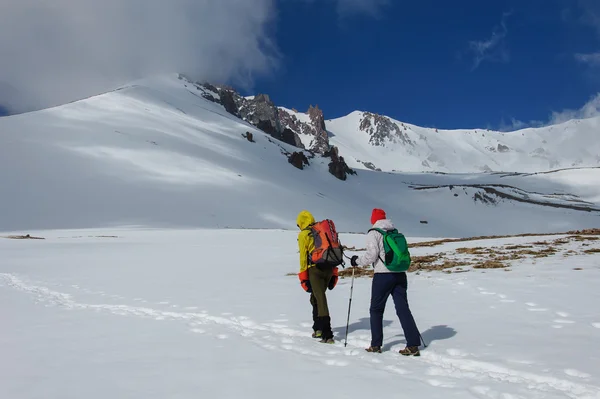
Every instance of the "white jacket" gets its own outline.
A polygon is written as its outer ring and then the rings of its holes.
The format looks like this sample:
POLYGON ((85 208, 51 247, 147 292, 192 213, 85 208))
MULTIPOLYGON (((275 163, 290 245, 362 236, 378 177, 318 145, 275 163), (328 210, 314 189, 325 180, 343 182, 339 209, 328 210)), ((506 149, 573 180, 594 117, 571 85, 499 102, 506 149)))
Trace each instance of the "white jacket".
MULTIPOLYGON (((385 253, 382 234, 377 231, 371 231, 367 233, 366 253, 358 258, 356 262, 360 266, 366 266, 374 264, 374 273, 393 273, 385 265, 381 259, 385 259, 385 253)), ((384 230, 390 230, 395 228, 390 219, 383 219, 376 222, 373 226, 373 228, 378 228, 384 230)))

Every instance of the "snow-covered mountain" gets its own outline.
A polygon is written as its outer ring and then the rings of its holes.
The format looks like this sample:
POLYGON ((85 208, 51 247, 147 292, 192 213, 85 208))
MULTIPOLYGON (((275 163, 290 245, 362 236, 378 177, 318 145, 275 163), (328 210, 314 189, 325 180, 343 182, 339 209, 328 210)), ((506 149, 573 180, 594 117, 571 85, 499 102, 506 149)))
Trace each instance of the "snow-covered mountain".
MULTIPOLYGON (((333 217, 341 231, 365 231, 372 207, 384 207, 403 230, 411 235, 448 236, 556 231, 597 226, 600 207, 600 169, 574 169, 541 174, 453 174, 387 173, 361 169, 353 157, 386 169, 403 167, 403 142, 385 147, 369 145, 366 132, 351 131, 350 126, 368 126, 357 112, 340 120, 324 122, 322 110, 312 106, 310 115, 279 109, 265 96, 241 97, 229 90, 195 84, 176 74, 139 81, 105 94, 47 110, 0 119, 0 186, 3 190, 0 231, 42 228, 79 228, 121 225, 134 225, 168 227, 295 228, 295 218, 300 209, 310 209, 318 218, 333 217), (331 175, 332 157, 343 163, 344 159, 359 172, 341 180, 331 175), (290 154, 305 159, 290 165, 290 154), (312 152, 299 149, 296 137, 312 152), (326 130, 333 133, 325 143, 322 133, 326 130), (223 92, 230 92, 230 101, 224 99, 223 92), (339 147, 339 158, 331 145, 339 147)), ((597 145, 594 140, 581 144, 585 131, 580 129, 556 138, 591 151, 597 145)), ((450 138, 458 153, 465 146, 456 164, 447 164, 459 171, 472 155, 472 145, 450 138)), ((488 152, 497 157, 511 157, 522 172, 538 168, 517 160, 516 142, 503 141, 509 145, 509 152, 488 152)), ((435 148, 443 150, 442 135, 454 136, 460 133, 439 132, 435 148)), ((406 142, 416 142, 417 127, 410 127, 406 142)), ((452 154, 439 150, 439 159, 452 159, 452 154)), ((562 162, 574 151, 565 145, 562 162)), ((574 123, 583 127, 597 122, 593 120, 574 123)), ((415 151, 412 163, 422 162, 415 151)), ((527 140, 519 133, 514 139, 527 140)))
POLYGON ((484 143, 477 134, 406 128, 393 144, 384 133, 394 126, 359 112, 330 122, 316 105, 307 114, 278 107, 266 96, 242 97, 230 89, 200 85, 177 75, 140 80, 114 91, 55 108, 0 119, 0 321, 0 398, 30 399, 45 398, 305 398, 313 392, 301 383, 327 378, 319 393, 329 398, 405 397, 416 398, 600 398, 598 333, 600 320, 593 304, 599 302, 598 230, 557 235, 434 241, 430 239, 529 232, 557 232, 598 226, 600 211, 600 168, 586 167, 596 144, 586 127, 595 126, 596 120, 573 122, 568 135, 512 133, 501 143, 484 143), (318 218, 333 218, 350 256, 364 248, 366 232, 372 207, 381 207, 408 238, 416 272, 409 274, 409 302, 427 346, 419 358, 402 358, 397 352, 407 344, 390 300, 385 313, 383 354, 364 352, 370 343, 369 310, 371 283, 366 278, 342 278, 327 296, 336 343, 324 346, 312 338, 310 296, 299 286, 296 214, 306 208, 318 218), (546 149, 562 167, 582 156, 581 168, 548 171, 542 159, 523 155, 537 146, 538 135, 549 143, 546 149), (478 170, 486 159, 508 160, 507 172, 455 173, 478 170), (418 173, 420 163, 431 157, 430 150, 440 158, 429 168, 454 173, 418 173), (509 146, 508 152, 477 151, 475 145, 509 146))
POLYGON ((600 117, 581 120, 573 120, 557 125, 539 128, 531 128, 510 132, 502 132, 485 129, 457 130, 446 130, 420 127, 368 112, 356 111, 345 117, 325 121, 332 136, 329 142, 339 147, 351 167, 367 167, 390 171, 436 171, 464 173, 497 171, 506 172, 536 172, 577 167, 600 167, 600 142, 597 138, 600 131, 600 117))

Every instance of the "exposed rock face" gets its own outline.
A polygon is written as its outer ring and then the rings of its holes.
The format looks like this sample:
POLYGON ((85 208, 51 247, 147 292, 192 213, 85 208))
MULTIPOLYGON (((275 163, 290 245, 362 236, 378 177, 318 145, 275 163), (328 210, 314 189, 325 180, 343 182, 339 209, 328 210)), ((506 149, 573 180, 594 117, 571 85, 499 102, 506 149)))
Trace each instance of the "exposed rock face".
POLYGON ((251 132, 247 132, 244 134, 241 135, 248 140, 248 141, 253 143, 255 142, 253 138, 253 134, 251 132))
POLYGON ((509 147, 501 144, 498 144, 497 148, 498 152, 505 153, 503 152, 508 152, 510 150, 509 147))
POLYGON ((307 114, 309 115, 311 122, 312 126, 312 132, 315 136, 314 143, 311 149, 316 152, 322 154, 329 150, 329 144, 328 135, 326 129, 324 117, 322 110, 317 107, 319 106, 313 107, 311 105, 308 110, 307 114))
MULTIPOLYGON (((406 145, 414 146, 414 144, 403 130, 389 118, 381 115, 365 112, 360 122, 359 129, 369 134, 370 136, 369 142, 373 145, 378 146, 385 146, 385 141, 400 142, 406 145)), ((407 128, 403 125, 403 129, 407 128)))
POLYGON ((297 168, 302 170, 304 166, 305 165, 309 165, 309 162, 307 158, 303 152, 293 152, 288 158, 288 162, 297 168))
POLYGON ((230 87, 213 85, 206 83, 200 86, 209 92, 202 94, 205 99, 222 104, 228 112, 248 122, 277 139, 301 149, 306 149, 299 135, 308 135, 312 137, 309 150, 321 155, 329 150, 329 142, 323 112, 317 107, 310 107, 307 113, 311 122, 300 121, 294 114, 277 107, 266 94, 260 94, 254 97, 247 98, 242 96, 230 87))
POLYGON ((328 166, 329 168, 329 172, 337 178, 344 181, 347 179, 348 174, 352 175, 356 175, 356 172, 348 167, 348 166, 345 162, 343 157, 339 156, 337 147, 333 146, 327 155, 331 156, 331 161, 328 166))

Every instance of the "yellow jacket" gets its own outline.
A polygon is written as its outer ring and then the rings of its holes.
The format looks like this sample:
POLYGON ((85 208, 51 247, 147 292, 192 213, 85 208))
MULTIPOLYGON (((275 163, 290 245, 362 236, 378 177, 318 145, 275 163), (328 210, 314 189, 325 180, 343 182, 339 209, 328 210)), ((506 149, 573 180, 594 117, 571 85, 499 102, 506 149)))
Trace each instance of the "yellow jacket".
POLYGON ((314 240, 309 230, 304 230, 309 226, 315 223, 315 220, 311 213, 303 209, 298 215, 297 220, 297 225, 301 230, 298 236, 298 241, 300 265, 300 273, 304 272, 314 265, 309 262, 309 254, 315 249, 314 240))

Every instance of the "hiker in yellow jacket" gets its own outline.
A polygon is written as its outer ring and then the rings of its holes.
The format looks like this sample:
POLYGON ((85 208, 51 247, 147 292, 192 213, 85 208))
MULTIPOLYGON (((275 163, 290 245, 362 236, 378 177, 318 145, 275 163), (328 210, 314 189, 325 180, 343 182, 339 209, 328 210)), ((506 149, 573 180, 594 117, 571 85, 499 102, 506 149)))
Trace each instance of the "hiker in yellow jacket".
POLYGON ((310 261, 310 256, 315 247, 314 240, 309 227, 315 223, 314 217, 308 211, 304 210, 299 213, 297 220, 297 226, 300 230, 298 238, 300 269, 298 276, 300 280, 302 288, 307 292, 311 293, 310 298, 310 302, 312 306, 313 322, 313 338, 321 338, 321 343, 334 343, 330 317, 326 295, 326 289, 332 289, 336 285, 338 277, 337 272, 337 267, 327 267, 322 270, 310 261))

